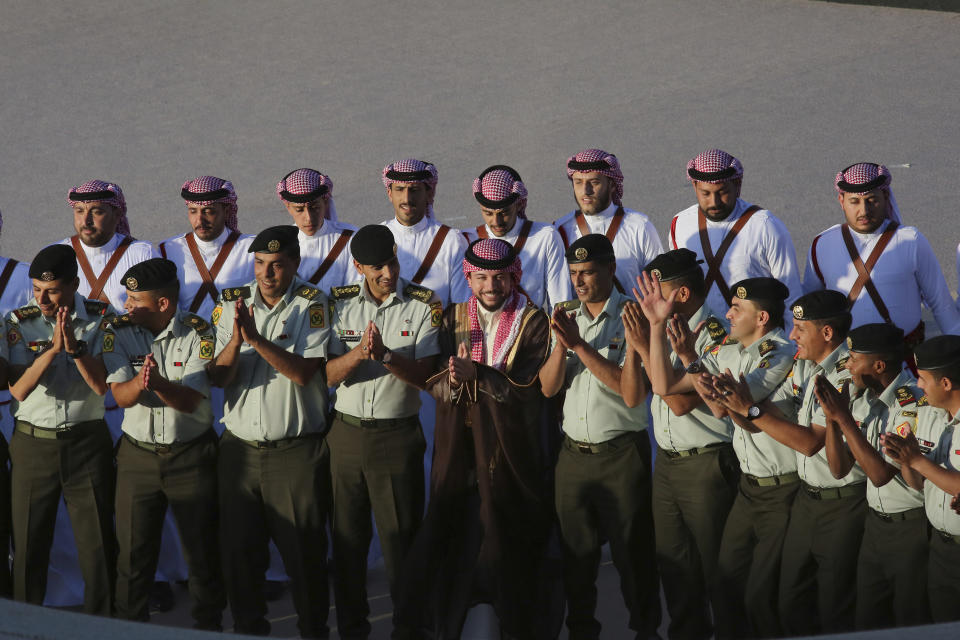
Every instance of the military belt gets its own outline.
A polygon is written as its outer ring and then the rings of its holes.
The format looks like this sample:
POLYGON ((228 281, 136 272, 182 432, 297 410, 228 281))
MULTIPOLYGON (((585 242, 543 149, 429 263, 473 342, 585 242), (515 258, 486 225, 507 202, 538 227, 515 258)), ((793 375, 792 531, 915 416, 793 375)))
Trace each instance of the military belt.
POLYGON ((865 495, 865 482, 833 488, 821 488, 812 486, 803 481, 802 486, 809 497, 815 500, 834 500, 861 495, 865 495))
POLYGON ((161 455, 165 455, 177 452, 184 449, 209 436, 215 432, 211 429, 197 437, 187 441, 182 441, 165 444, 147 442, 138 440, 125 433, 122 435, 129 443, 143 450, 161 455))
POLYGON ((417 415, 402 418, 382 419, 364 419, 337 411, 335 413, 336 417, 345 423, 352 426, 365 429, 372 429, 411 426, 419 424, 419 419, 417 415))
POLYGON ((670 451, 672 450, 663 449, 663 453, 670 459, 691 457, 714 451, 719 448, 728 447, 733 446, 729 443, 723 442, 719 442, 700 447, 684 450, 670 451))
POLYGON ((881 512, 869 507, 869 511, 876 517, 885 522, 895 522, 919 519, 925 517, 925 512, 923 506, 899 512, 891 513, 881 512))
POLYGON ((96 426, 105 424, 102 419, 81 422, 68 426, 58 428, 50 429, 38 427, 28 422, 21 420, 16 420, 15 426, 15 430, 29 436, 40 439, 59 440, 80 437, 84 435, 91 429, 96 426))
POLYGON ((800 479, 796 472, 790 472, 785 474, 763 477, 759 477, 748 474, 743 474, 743 478, 749 485, 757 487, 764 487, 777 486, 795 483, 800 479))
POLYGON ((935 530, 936 532, 943 541, 949 544, 955 544, 960 545, 960 535, 956 535, 945 532, 939 530, 935 530))
POLYGON ((604 442, 598 443, 591 443, 576 441, 565 434, 565 443, 567 447, 580 453, 589 455, 603 453, 616 450, 628 442, 635 440, 640 435, 645 433, 642 431, 623 434, 604 442))

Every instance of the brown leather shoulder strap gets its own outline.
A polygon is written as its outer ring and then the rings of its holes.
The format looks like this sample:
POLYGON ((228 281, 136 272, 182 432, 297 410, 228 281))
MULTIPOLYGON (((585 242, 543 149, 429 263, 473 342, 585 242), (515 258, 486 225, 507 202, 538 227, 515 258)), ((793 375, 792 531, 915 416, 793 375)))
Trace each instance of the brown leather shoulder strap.
POLYGON ((587 235, 591 233, 589 226, 586 222, 584 215, 580 210, 575 211, 574 219, 576 224, 581 235, 582 236, 587 235))
POLYGON ((841 225, 841 233, 851 260, 858 273, 858 277, 848 295, 851 304, 855 302, 859 296, 862 289, 866 288, 869 296, 885 322, 892 324, 890 314, 875 285, 872 281, 870 273, 899 226, 897 222, 892 221, 887 228, 881 235, 865 263, 861 259, 855 245, 847 224, 841 225))
POLYGON ((168 258, 167 257, 165 242, 161 242, 158 246, 158 249, 164 259, 168 258))
POLYGON ((240 236, 240 232, 233 230, 230 234, 220 250, 211 268, 208 270, 201 255, 193 232, 187 233, 184 238, 201 278, 201 283, 189 308, 191 313, 196 313, 202 305, 206 295, 209 295, 215 303, 217 299, 217 289, 215 285, 215 279, 229 255, 233 247, 240 236))
POLYGON ((709 291, 710 286, 715 283, 726 301, 730 299, 729 287, 722 275, 720 269, 725 255, 733 241, 752 216, 762 208, 756 205, 750 205, 736 221, 730 230, 722 240, 717 252, 713 254, 708 234, 706 218, 702 211, 698 211, 698 228, 704 260, 707 266, 707 273, 705 277, 706 290, 709 291))
POLYGON ((103 294, 103 290, 110 276, 115 269, 119 261, 133 242, 133 237, 125 236, 113 253, 99 276, 95 276, 77 235, 73 235, 70 240, 76 254, 79 265, 91 288, 87 298, 109 303, 109 299, 103 294))
POLYGON ((563 244, 564 250, 565 251, 568 249, 570 244, 566 231, 562 225, 556 227, 557 230, 563 244))
POLYGON ((476 227, 476 233, 479 239, 484 239, 488 238, 488 236, 485 225, 481 225, 476 227))
POLYGON ((18 262, 16 259, 9 258, 0 276, 0 299, 1 299, 8 285, 10 279, 18 262))
POLYGON ((813 241, 811 247, 811 262, 815 273, 823 286, 826 287, 825 279, 820 268, 817 253, 817 247, 822 235, 822 233, 816 236, 813 241))
POLYGON ((309 282, 315 285, 319 283, 329 269, 335 262, 346 246, 350 238, 353 234, 353 230, 347 228, 340 235, 327 255, 314 274, 309 278, 309 282))
POLYGON ((450 231, 450 227, 446 225, 441 225, 422 262, 415 275, 411 278, 411 282, 419 285, 429 272, 439 252, 445 238, 450 231))
POLYGON ((528 219, 525 219, 519 231, 518 238, 514 246, 515 251, 518 255, 525 245, 533 225, 533 222, 528 219))
POLYGON ((620 206, 615 213, 610 225, 607 230, 606 235, 607 239, 612 243, 617 234, 625 216, 624 208, 620 206))

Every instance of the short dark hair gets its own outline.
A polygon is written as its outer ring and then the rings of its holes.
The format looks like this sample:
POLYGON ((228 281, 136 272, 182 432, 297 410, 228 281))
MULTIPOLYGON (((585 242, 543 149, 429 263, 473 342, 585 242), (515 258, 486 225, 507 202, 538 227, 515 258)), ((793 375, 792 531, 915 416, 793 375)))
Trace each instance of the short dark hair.
POLYGON ((955 388, 960 389, 960 363, 956 363, 940 368, 931 371, 934 377, 937 381, 945 377, 949 379, 955 388))
POLYGON ((688 287, 693 294, 699 297, 706 296, 706 288, 702 270, 698 268, 687 273, 672 280, 675 288, 683 286, 688 287))
POLYGON ((172 302, 174 306, 178 305, 180 287, 180 283, 178 280, 174 280, 169 284, 163 287, 154 290, 150 292, 156 300, 161 297, 166 297, 172 302))
POLYGON ((783 300, 765 299, 757 298, 748 300, 755 305, 758 310, 765 311, 769 314, 770 318, 768 323, 768 327, 773 328, 778 328, 782 329, 785 328, 783 314, 784 316, 785 306, 783 300))
POLYGON ((848 312, 843 314, 829 318, 814 320, 809 321, 815 324, 820 328, 828 325, 833 331, 835 339, 844 340, 851 328, 852 320, 852 315, 848 312))

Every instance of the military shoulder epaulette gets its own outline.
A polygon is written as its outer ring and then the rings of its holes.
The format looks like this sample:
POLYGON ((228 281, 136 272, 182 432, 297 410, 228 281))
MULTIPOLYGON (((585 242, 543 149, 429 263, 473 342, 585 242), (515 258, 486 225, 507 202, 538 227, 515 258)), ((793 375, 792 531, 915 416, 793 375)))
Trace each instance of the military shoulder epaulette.
POLYGON ((228 302, 232 302, 241 299, 249 298, 251 295, 251 291, 249 286, 240 287, 224 288, 221 292, 221 300, 228 302))
POLYGON ((769 339, 761 342, 758 348, 758 354, 762 357, 774 351, 777 347, 776 343, 769 339))
POLYGON ((839 373, 846 369, 846 364, 849 360, 849 356, 845 356, 837 360, 835 367, 836 372, 839 373))
POLYGON ((405 295, 428 305, 434 297, 434 293, 431 289, 414 284, 411 283, 406 286, 403 291, 405 295))
POLYGON ((332 287, 330 294, 330 299, 340 300, 358 296, 361 290, 359 284, 352 285, 332 287))
POLYGON ((710 339, 714 342, 718 342, 727 336, 727 331, 719 320, 711 316, 706 320, 706 327, 710 339))
POLYGON ((129 314, 118 315, 117 314, 106 317, 104 320, 110 327, 118 328, 132 325, 131 319, 129 314))
POLYGON ((108 308, 108 304, 98 300, 90 300, 88 299, 84 301, 85 311, 91 315, 104 315, 108 308))
POLYGON ((185 314, 182 321, 184 325, 191 327, 199 334, 205 335, 210 333, 211 326, 210 326, 209 322, 198 316, 193 314, 185 314))
POLYGON ((568 312, 576 310, 580 308, 581 304, 580 299, 576 299, 558 303, 555 306, 556 309, 560 309, 568 312))
POLYGON ((923 395, 918 399, 916 403, 918 407, 927 406, 928 404, 928 400, 926 395, 923 395))
POLYGON ((729 345, 738 344, 739 342, 738 340, 733 338, 728 334, 723 339, 721 343, 723 345, 729 345))
POLYGON ((320 290, 316 288, 309 285, 305 285, 296 290, 296 295, 309 301, 314 299, 320 292, 320 290))
POLYGON ((41 311, 39 307, 30 305, 14 310, 14 314, 17 319, 21 321, 41 316, 41 311))
MULTIPOLYGON (((909 386, 903 386, 896 389, 896 399, 901 407, 911 404, 919 404, 912 391, 909 386)), ((922 397, 925 401, 926 396, 922 397)))

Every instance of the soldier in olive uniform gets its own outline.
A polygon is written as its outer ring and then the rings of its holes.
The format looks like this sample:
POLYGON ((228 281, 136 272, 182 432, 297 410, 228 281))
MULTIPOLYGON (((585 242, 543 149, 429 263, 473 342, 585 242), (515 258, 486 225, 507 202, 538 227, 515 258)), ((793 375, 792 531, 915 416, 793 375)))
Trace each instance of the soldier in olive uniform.
POLYGON ((577 299, 556 305, 552 318, 555 343, 540 376, 544 396, 551 397, 564 390, 563 423, 564 439, 555 469, 555 499, 564 552, 564 583, 568 608, 567 623, 571 638, 597 638, 601 626, 595 615, 597 596, 596 582, 602 538, 609 540, 613 562, 620 576, 622 593, 629 612, 629 628, 642 637, 655 635, 660 623, 659 580, 656 569, 651 506, 650 443, 646 433, 648 415, 645 403, 646 389, 637 345, 644 340, 637 331, 626 331, 621 315, 636 303, 614 289, 615 257, 611 241, 601 234, 588 234, 576 240, 565 253, 577 299))
MULTIPOLYGON (((717 561, 717 596, 714 611, 718 637, 773 636, 780 632, 776 595, 782 544, 787 527, 789 512, 798 483, 794 453, 752 425, 751 421, 762 413, 760 402, 773 396, 788 375, 793 363, 792 351, 783 331, 784 300, 789 293, 785 285, 773 278, 752 278, 736 282, 726 317, 730 324, 730 336, 704 353, 695 348, 694 335, 686 321, 673 314, 674 292, 666 294, 656 279, 645 275, 639 282, 642 298, 641 306, 651 325, 651 354, 646 363, 654 393, 670 395, 696 390, 715 418, 729 417, 736 424, 732 442, 742 473, 734 502, 723 529, 717 561), (747 399, 743 407, 720 403, 733 393, 722 396, 713 387, 728 370, 737 381, 742 395, 747 399), (677 370, 667 358, 672 347, 686 371, 677 370)), ((792 414, 792 403, 789 399, 775 403, 776 410, 792 414)))
MULTIPOLYGON (((888 432, 883 439, 885 453, 904 467, 909 467, 922 476, 923 482, 915 482, 914 487, 923 490, 926 515, 933 530, 929 540, 928 594, 933 622, 948 622, 960 620, 960 518, 955 497, 960 492, 960 366, 960 335, 943 335, 932 338, 913 349, 919 374, 918 384, 926 394, 917 401, 919 407, 915 434, 902 435, 888 432)), ((895 548, 887 555, 891 557, 900 552, 895 548)))
POLYGON ((112 439, 104 419, 103 396, 107 391, 106 373, 101 357, 103 316, 110 308, 105 302, 86 300, 78 294, 76 254, 68 245, 52 245, 40 251, 30 266, 35 301, 7 315, 7 337, 11 362, 10 390, 14 400, 15 432, 10 445, 14 555, 14 598, 34 604, 43 604, 57 509, 62 493, 69 513, 76 541, 84 584, 84 612, 107 616, 111 614, 115 564, 115 541, 113 525, 114 472, 112 439))
POLYGON ((909 486, 923 481, 910 467, 901 467, 882 455, 880 440, 883 434, 894 433, 904 436, 913 432, 917 424, 918 400, 922 394, 913 375, 902 367, 904 355, 904 332, 893 324, 873 323, 854 328, 847 336, 849 355, 846 366, 858 391, 851 405, 847 393, 838 391, 822 377, 816 383, 815 392, 827 418, 828 435, 825 446, 828 458, 846 468, 857 462, 867 475, 866 496, 868 508, 857 567, 856 627, 864 629, 925 624, 930 620, 927 590, 928 527, 924 513, 922 492, 909 486), (837 436, 833 429, 839 429, 847 446, 837 436))
POLYGON ((121 439, 117 453, 118 480, 116 498, 118 544, 119 548, 116 608, 118 617, 143 621, 149 620, 148 599, 159 556, 162 527, 168 504, 175 519, 189 569, 189 587, 195 602, 193 610, 196 628, 219 630, 225 599, 220 568, 217 534, 217 438, 213 429, 206 367, 213 358, 214 338, 210 324, 198 316, 178 310, 177 266, 169 260, 154 258, 130 267, 122 278, 127 290, 126 315, 110 317, 104 334, 103 357, 108 373, 107 381, 119 406, 125 408, 121 439))
POLYGON ((324 371, 328 334, 326 295, 296 276, 300 252, 296 226, 271 227, 258 234, 248 250, 255 254, 255 281, 246 286, 222 290, 220 306, 215 310, 217 353, 209 369, 212 383, 225 387, 224 422, 226 429, 220 444, 218 471, 221 518, 221 546, 226 587, 237 632, 264 635, 270 631, 264 594, 264 574, 268 565, 268 539, 275 541, 290 579, 301 638, 326 637, 329 593, 326 562, 327 540, 325 530, 329 484, 329 453, 323 436, 326 431, 327 389, 324 371))
POLYGON ((330 357, 326 368, 328 385, 337 387, 334 418, 328 435, 333 495, 332 532, 338 629, 341 638, 366 637, 370 632, 366 591, 367 558, 371 537, 371 508, 376 523, 391 591, 396 601, 397 575, 423 514, 424 498, 423 457, 426 445, 418 417, 420 402, 418 389, 435 369, 442 309, 431 291, 400 278, 393 233, 384 225, 369 225, 359 229, 351 246, 354 266, 364 279, 360 284, 332 288, 330 301, 332 311, 330 357))

